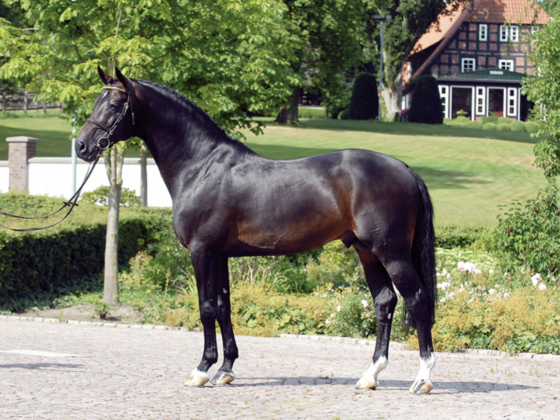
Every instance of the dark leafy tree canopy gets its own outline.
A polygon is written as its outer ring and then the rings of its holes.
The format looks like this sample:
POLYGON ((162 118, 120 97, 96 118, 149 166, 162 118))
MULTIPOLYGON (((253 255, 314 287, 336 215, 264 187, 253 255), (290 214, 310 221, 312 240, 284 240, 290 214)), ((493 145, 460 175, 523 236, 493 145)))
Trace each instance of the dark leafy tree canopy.
POLYGON ((291 87, 299 82, 299 76, 292 71, 290 64, 299 60, 295 52, 300 42, 285 27, 287 8, 281 1, 248 0, 178 1, 166 0, 23 0, 22 6, 28 20, 38 30, 22 31, 8 21, 1 21, 0 56, 8 61, 0 68, 0 77, 21 82, 27 77, 32 78, 28 88, 40 94, 40 99, 63 102, 66 117, 76 120, 76 127, 80 126, 91 112, 93 100, 99 93, 99 83, 96 69, 99 64, 111 73, 116 64, 128 77, 149 79, 169 86, 195 101, 228 131, 249 126, 259 132, 259 125, 251 121, 249 112, 273 112, 291 92, 291 87))

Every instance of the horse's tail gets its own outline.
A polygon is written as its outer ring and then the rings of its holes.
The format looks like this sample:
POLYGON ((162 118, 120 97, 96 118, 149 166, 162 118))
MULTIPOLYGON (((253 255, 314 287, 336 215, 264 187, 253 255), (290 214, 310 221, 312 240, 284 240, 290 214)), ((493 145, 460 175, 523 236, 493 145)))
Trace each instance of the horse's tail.
MULTIPOLYGON (((433 207, 428 190, 424 182, 417 172, 408 166, 409 171, 415 180, 420 192, 420 200, 418 214, 412 248, 412 256, 414 267, 429 295, 431 301, 429 305, 431 325, 435 323, 435 306, 437 299, 437 283, 435 257, 435 236, 433 222, 433 207)), ((410 314, 406 313, 403 317, 403 326, 414 327, 410 314)))

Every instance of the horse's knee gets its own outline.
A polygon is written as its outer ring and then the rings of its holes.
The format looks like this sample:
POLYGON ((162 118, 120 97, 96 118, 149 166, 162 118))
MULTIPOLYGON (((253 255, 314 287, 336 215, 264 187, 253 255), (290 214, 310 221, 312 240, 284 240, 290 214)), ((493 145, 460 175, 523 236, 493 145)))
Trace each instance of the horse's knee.
POLYGON ((200 317, 203 324, 203 325, 215 323, 217 315, 217 310, 216 305, 211 302, 205 302, 200 305, 200 317))

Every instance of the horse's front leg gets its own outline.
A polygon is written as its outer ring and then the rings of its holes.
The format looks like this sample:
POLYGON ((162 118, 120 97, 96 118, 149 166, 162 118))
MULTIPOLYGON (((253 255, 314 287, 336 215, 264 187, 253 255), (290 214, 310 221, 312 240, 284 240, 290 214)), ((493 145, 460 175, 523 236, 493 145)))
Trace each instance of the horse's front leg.
POLYGON ((218 372, 211 381, 211 383, 220 385, 230 383, 235 379, 235 375, 232 370, 234 361, 238 358, 238 349, 236 344, 231 321, 231 315, 230 292, 229 280, 228 259, 224 256, 220 261, 219 265, 218 280, 218 303, 217 320, 220 327, 223 341, 224 357, 224 361, 218 372))
POLYGON ((199 305, 201 320, 204 332, 204 350, 201 362, 196 369, 193 370, 184 385, 187 386, 202 386, 209 380, 208 371, 211 366, 217 362, 218 356, 216 337, 216 321, 218 309, 218 295, 220 254, 201 246, 193 246, 191 243, 191 257, 196 278, 199 298, 199 305))

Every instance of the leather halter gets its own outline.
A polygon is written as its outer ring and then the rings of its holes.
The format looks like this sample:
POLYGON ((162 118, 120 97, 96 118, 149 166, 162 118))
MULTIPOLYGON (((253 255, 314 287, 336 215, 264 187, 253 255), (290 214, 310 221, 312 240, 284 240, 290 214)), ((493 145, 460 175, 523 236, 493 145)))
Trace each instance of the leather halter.
POLYGON ((108 86, 104 86, 103 89, 110 90, 117 90, 124 93, 128 96, 127 101, 125 103, 121 112, 113 124, 110 128, 104 124, 91 118, 86 121, 95 125, 107 133, 107 136, 103 136, 99 138, 96 146, 100 149, 98 156, 104 151, 113 146, 117 142, 110 139, 113 135, 114 131, 127 113, 129 106, 131 110, 132 124, 134 131, 135 121, 134 112, 132 108, 132 94, 134 89, 132 82, 128 91, 118 87, 108 86), (106 145, 102 145, 101 142, 106 139, 106 145))

